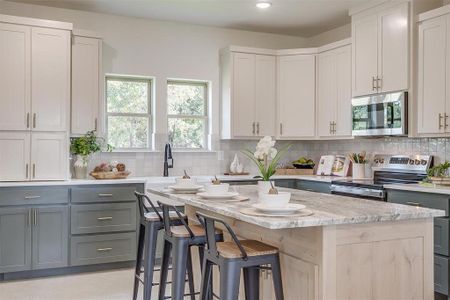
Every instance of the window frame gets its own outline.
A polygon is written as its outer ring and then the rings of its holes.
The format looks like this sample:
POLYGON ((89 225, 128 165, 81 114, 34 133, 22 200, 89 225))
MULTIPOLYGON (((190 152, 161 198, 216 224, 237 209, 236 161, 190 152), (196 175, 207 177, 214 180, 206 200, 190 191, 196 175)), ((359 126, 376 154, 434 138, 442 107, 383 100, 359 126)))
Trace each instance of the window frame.
MULTIPOLYGON (((209 81, 181 79, 168 79, 166 83, 166 92, 167 92, 169 84, 202 86, 204 87, 204 114, 202 115, 169 114, 167 111, 167 135, 169 140, 169 119, 197 119, 204 120, 203 147, 199 148, 195 148, 175 147, 173 144, 172 146, 174 150, 183 151, 193 151, 191 152, 200 151, 204 151, 209 149, 208 141, 209 127, 209 98, 210 93, 209 91, 210 87, 210 83, 209 81)), ((168 110, 169 101, 167 95, 166 106, 167 110, 168 110)))
POLYGON ((109 134, 108 121, 110 116, 127 117, 146 117, 148 120, 147 147, 114 147, 113 152, 138 152, 151 151, 153 150, 152 135, 152 128, 153 121, 152 114, 153 110, 152 109, 153 93, 154 79, 150 77, 140 76, 119 75, 111 74, 106 74, 105 77, 105 107, 104 111, 105 115, 105 133, 107 142, 109 143, 109 134), (139 82, 147 83, 147 113, 118 113, 108 112, 108 80, 124 81, 139 82))

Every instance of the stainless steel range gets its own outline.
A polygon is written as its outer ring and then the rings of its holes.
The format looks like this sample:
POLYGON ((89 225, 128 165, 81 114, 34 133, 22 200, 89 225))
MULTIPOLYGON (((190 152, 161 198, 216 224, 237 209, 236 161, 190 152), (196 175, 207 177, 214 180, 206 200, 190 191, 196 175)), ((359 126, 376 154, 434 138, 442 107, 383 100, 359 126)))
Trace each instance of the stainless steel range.
POLYGON ((427 175, 427 170, 433 165, 433 157, 429 155, 375 155, 372 163, 373 175, 373 179, 345 179, 332 181, 331 188, 331 193, 336 194, 356 197, 381 201, 386 201, 386 194, 383 184, 397 183, 406 184, 421 182, 427 175))

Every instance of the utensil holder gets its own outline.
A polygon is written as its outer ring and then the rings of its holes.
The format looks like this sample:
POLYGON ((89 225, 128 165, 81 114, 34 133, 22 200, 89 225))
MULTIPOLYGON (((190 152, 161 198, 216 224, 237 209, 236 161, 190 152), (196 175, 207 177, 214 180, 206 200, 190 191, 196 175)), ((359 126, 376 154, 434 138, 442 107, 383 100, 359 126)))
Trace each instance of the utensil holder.
POLYGON ((354 179, 364 179, 365 177, 365 170, 366 164, 360 163, 353 163, 352 168, 352 175, 354 179))

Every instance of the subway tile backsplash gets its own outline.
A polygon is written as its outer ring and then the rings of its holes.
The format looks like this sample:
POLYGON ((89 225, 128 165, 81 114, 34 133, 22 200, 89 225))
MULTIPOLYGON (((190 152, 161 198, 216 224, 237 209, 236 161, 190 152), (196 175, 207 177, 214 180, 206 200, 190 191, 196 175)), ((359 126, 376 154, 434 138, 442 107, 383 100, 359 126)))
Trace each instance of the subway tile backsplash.
MULTIPOLYGON (((388 138, 361 139, 330 141, 298 141, 288 142, 280 141, 276 143, 278 147, 290 142, 292 146, 288 154, 280 163, 288 163, 302 156, 309 157, 316 161, 324 154, 347 154, 351 152, 359 152, 365 150, 370 156, 376 153, 387 154, 427 154, 435 156, 435 163, 439 163, 450 159, 450 138, 388 138)), ((207 175, 222 174, 227 171, 233 158, 236 153, 248 172, 257 173, 257 169, 240 151, 244 149, 254 150, 257 141, 220 141, 215 144, 216 151, 211 152, 173 152, 174 168, 169 170, 169 175, 181 175, 185 169, 191 175, 207 175), (218 159, 222 156, 217 151, 223 151, 223 160, 218 159)), ((97 154, 92 157, 89 168, 91 170, 97 164, 104 162, 117 161, 125 163, 134 176, 162 176, 164 152, 135 153, 131 152, 122 153, 114 152, 97 154)))

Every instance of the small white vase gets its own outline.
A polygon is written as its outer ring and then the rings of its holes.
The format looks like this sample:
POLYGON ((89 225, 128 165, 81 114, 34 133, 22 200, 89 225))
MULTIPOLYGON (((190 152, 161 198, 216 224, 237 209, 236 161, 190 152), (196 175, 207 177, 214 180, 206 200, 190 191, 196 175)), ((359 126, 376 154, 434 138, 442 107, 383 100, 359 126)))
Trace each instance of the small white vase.
POLYGON ((366 164, 363 164, 353 163, 352 170, 352 175, 354 179, 362 179, 366 178, 365 173, 366 164))
POLYGON ((235 154, 234 158, 230 166, 230 172, 233 173, 237 173, 237 169, 239 164, 239 160, 237 154, 235 154))
POLYGON ((76 160, 74 164, 74 175, 75 179, 85 179, 87 178, 88 168, 88 156, 77 155, 76 158, 76 160))
MULTIPOLYGON (((258 195, 264 194, 268 194, 271 188, 271 181, 258 181, 258 195)), ((273 186, 275 186, 275 183, 272 181, 273 186)))

